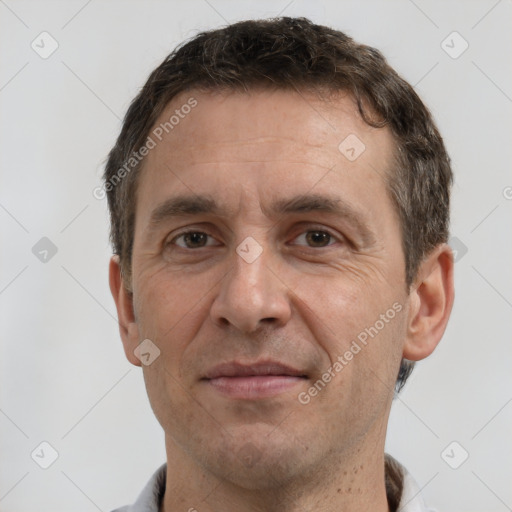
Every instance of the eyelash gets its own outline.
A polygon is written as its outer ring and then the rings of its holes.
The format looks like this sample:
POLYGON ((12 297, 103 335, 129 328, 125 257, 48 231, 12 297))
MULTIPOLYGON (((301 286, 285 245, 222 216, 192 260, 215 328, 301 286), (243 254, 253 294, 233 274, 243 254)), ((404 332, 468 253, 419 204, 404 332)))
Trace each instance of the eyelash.
MULTIPOLYGON (((188 230, 178 234, 167 243, 164 245, 176 245, 176 241, 181 238, 187 235, 194 234, 204 234, 211 238, 216 239, 206 231, 196 230, 188 230)), ((331 237, 336 242, 341 242, 340 238, 332 233, 328 230, 324 228, 318 228, 312 227, 303 231, 298 235, 294 237, 294 240, 300 236, 311 232, 324 233, 331 237)), ((185 247, 178 245, 179 249, 190 250, 194 250, 201 249, 206 247, 210 247, 213 245, 208 245, 195 248, 185 247)), ((333 245, 332 240, 329 240, 329 243, 325 246, 316 247, 307 245, 307 247, 313 249, 322 249, 333 245)))

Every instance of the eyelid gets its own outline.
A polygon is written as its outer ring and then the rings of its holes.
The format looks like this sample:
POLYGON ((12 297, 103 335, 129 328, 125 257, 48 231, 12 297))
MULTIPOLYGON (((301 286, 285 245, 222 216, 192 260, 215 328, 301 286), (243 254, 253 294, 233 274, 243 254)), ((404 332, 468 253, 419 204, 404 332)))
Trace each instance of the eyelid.
POLYGON ((341 233, 334 229, 328 227, 322 224, 311 222, 304 221, 306 222, 301 222, 294 226, 291 231, 295 233, 294 238, 302 234, 313 231, 318 231, 328 233, 332 237, 340 241, 348 241, 347 237, 341 233))
MULTIPOLYGON (((291 240, 294 240, 300 236, 312 231, 317 231, 324 232, 331 236, 336 241, 351 244, 351 241, 341 234, 333 230, 322 225, 307 223, 309 222, 304 222, 297 226, 296 227, 296 233, 291 240)), ((202 247, 208 247, 222 245, 215 236, 211 234, 211 230, 201 226, 186 226, 176 232, 172 236, 172 238, 168 236, 164 241, 164 246, 172 244, 183 249, 190 249, 176 244, 175 241, 180 237, 190 233, 203 233, 218 243, 204 246, 202 247)), ((313 247, 300 244, 291 244, 294 245, 300 245, 304 247, 309 247, 313 249, 319 249, 323 247, 313 247)), ((334 244, 330 243, 324 247, 329 247, 334 244)))
POLYGON ((185 235, 192 233, 201 233, 206 235, 217 242, 216 244, 210 244, 203 247, 210 247, 214 245, 220 245, 220 243, 215 236, 211 234, 211 232, 203 227, 192 227, 188 226, 183 228, 177 232, 173 233, 172 237, 168 236, 164 241, 164 246, 168 246, 168 245, 172 244, 183 249, 189 249, 189 248, 181 246, 175 243, 177 239, 185 235))

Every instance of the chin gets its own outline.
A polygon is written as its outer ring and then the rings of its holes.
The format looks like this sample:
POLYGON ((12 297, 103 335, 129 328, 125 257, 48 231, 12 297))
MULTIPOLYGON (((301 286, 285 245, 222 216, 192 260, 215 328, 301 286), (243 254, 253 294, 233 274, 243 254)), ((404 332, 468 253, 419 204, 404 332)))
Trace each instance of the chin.
POLYGON ((307 461, 305 457, 306 452, 302 445, 294 440, 293 436, 278 435, 270 436, 267 431, 264 435, 259 436, 255 435, 234 436, 224 439, 222 446, 209 455, 213 466, 209 469, 222 478, 231 482, 235 485, 250 490, 265 490, 269 491, 274 488, 282 488, 290 481, 297 478, 305 468, 307 461))

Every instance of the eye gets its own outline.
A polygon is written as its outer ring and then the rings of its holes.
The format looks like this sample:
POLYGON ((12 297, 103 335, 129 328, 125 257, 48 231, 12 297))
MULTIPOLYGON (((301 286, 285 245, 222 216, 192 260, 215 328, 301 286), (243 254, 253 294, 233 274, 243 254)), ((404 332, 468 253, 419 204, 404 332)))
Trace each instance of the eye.
POLYGON ((180 234, 171 240, 168 244, 174 244, 180 247, 187 249, 193 249, 205 247, 207 246, 218 245, 217 241, 212 237, 205 232, 195 231, 189 231, 180 234))
POLYGON ((294 239, 296 241, 301 241, 296 245, 307 245, 314 248, 318 248, 325 247, 331 245, 336 242, 336 240, 333 235, 326 231, 318 229, 319 230, 309 230, 303 233, 294 239))

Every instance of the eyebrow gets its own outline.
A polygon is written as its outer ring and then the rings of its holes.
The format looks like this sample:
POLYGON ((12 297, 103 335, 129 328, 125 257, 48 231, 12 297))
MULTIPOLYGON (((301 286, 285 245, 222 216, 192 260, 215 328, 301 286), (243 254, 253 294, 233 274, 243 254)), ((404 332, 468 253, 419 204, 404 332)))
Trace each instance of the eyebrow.
MULTIPOLYGON (((346 219, 353 225, 362 237, 365 244, 371 244, 375 242, 375 235, 369 227, 364 215, 341 198, 318 194, 303 194, 291 198, 275 200, 269 207, 262 206, 263 213, 269 217, 311 212, 318 212, 325 213, 346 219)), ((206 195, 202 196, 196 195, 181 195, 166 200, 155 208, 151 214, 149 224, 149 231, 157 229, 160 224, 175 217, 208 214, 224 217, 228 217, 228 211, 218 205, 213 197, 206 195)))
POLYGON ((329 214, 338 217, 346 219, 354 226, 361 236, 365 245, 375 244, 375 236, 373 232, 370 228, 364 215, 345 201, 338 197, 329 196, 317 194, 306 194, 294 197, 290 199, 282 199, 277 201, 272 204, 271 209, 274 213, 282 215, 285 214, 302 213, 314 211, 329 214))
POLYGON ((204 214, 213 214, 221 216, 225 214, 216 203, 214 199, 208 196, 186 195, 182 195, 168 199, 155 208, 151 214, 149 225, 150 229, 154 229, 164 221, 179 216, 186 216, 204 214))

